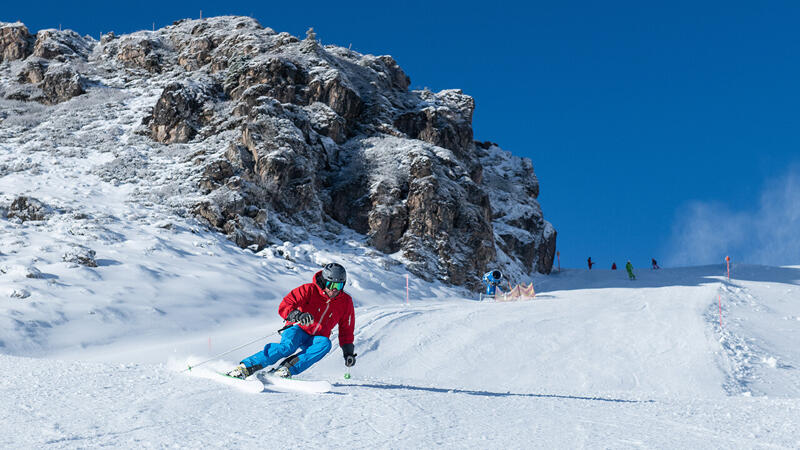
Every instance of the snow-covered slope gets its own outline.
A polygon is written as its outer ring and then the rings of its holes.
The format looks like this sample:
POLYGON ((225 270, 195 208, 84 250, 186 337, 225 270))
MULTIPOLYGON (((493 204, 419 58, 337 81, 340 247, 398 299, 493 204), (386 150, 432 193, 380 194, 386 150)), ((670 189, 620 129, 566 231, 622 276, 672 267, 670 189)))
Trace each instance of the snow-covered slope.
MULTIPOLYGON (((370 264, 370 260, 346 249, 285 248, 299 263, 243 252, 224 240, 212 241, 175 226, 170 230, 143 227, 128 241, 158 242, 157 247, 133 244, 95 269, 38 263, 46 277, 14 281, 32 296, 3 300, 3 315, 27 332, 14 334, 3 328, 6 354, 0 356, 3 373, 0 442, 5 447, 136 447, 261 445, 268 448, 301 447, 408 448, 435 445, 454 448, 712 448, 795 447, 799 446, 800 380, 798 340, 800 336, 799 267, 737 266, 732 281, 726 281, 719 266, 641 272, 633 283, 620 272, 570 270, 537 280, 538 299, 517 303, 476 302, 452 291, 412 282, 409 304, 404 299, 404 277, 370 264), (299 378, 331 380, 335 389, 324 395, 264 393, 253 395, 181 371, 186 366, 252 340, 257 342, 213 361, 225 367, 258 350, 280 324, 275 311, 280 295, 312 274, 312 261, 346 259, 353 279, 349 289, 358 301, 356 343, 359 361, 346 381, 340 351, 336 350, 299 378), (147 248, 151 263, 134 256, 147 248), (235 264, 237 276, 221 275, 235 264)), ((45 233, 17 233, 32 242, 16 255, 44 240, 45 233)))

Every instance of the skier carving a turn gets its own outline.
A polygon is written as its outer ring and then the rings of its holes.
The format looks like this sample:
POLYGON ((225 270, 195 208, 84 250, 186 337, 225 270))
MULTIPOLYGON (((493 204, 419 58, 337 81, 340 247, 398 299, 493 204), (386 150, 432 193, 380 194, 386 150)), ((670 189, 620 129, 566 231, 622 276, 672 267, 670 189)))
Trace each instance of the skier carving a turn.
POLYGON ((281 343, 270 343, 265 346, 264 350, 242 360, 240 364, 226 375, 243 379, 266 367, 276 363, 282 358, 286 358, 279 367, 271 371, 272 375, 285 378, 301 373, 323 358, 331 349, 330 335, 333 327, 339 325, 339 344, 342 349, 346 367, 355 365, 357 355, 354 351, 354 308, 351 296, 343 291, 346 281, 346 272, 344 267, 336 263, 330 263, 314 275, 313 282, 304 284, 294 289, 284 298, 279 307, 279 315, 287 321, 287 325, 295 323, 282 331, 281 343))

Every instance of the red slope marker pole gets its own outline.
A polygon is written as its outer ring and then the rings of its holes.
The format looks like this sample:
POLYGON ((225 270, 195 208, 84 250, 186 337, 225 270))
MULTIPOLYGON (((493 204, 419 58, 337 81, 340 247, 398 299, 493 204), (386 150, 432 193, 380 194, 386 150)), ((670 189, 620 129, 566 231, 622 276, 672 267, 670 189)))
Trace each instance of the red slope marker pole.
POLYGON ((727 278, 729 282, 730 280, 730 257, 728 256, 726 256, 725 261, 726 259, 727 273, 727 278))

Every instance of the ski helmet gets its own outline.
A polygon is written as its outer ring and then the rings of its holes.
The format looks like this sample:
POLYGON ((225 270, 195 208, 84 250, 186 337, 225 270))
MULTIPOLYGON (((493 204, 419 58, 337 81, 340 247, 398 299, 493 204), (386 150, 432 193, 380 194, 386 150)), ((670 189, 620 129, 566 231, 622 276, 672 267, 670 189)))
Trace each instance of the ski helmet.
POLYGON ((324 266, 322 272, 322 279, 329 282, 344 283, 346 282, 346 272, 345 268, 341 265, 337 263, 329 263, 324 266))

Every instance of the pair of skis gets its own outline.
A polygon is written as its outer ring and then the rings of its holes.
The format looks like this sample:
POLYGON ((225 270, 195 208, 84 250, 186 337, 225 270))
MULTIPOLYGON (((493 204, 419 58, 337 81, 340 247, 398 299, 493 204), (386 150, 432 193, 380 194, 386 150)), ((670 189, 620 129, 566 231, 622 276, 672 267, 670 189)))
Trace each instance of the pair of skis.
POLYGON ((320 381, 300 380, 289 378, 285 378, 272 375, 265 371, 260 371, 255 375, 243 380, 220 373, 221 376, 234 381, 233 385, 247 392, 259 393, 265 390, 279 392, 327 393, 333 388, 330 383, 326 381, 320 381))
POLYGON ((264 391, 283 392, 320 393, 324 393, 329 392, 332 388, 331 384, 326 381, 318 381, 302 380, 287 378, 283 378, 271 375, 265 371, 261 371, 253 376, 243 379, 229 376, 223 372, 218 371, 212 368, 195 368, 189 372, 191 375, 212 380, 235 388, 250 393, 260 393, 264 391))

